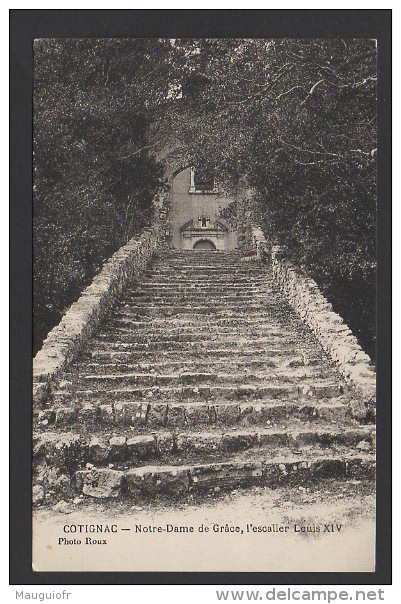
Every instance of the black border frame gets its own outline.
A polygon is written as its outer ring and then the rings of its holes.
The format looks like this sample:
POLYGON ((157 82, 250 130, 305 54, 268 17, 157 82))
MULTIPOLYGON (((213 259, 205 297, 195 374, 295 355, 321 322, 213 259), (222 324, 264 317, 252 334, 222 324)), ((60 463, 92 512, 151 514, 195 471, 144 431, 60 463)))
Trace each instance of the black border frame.
POLYGON ((66 10, 12 9, 10 16, 10 303, 10 585, 150 584, 266 584, 283 585, 366 584, 391 585, 391 14, 392 10, 178 10, 66 10), (376 571, 372 573, 273 573, 133 572, 33 572, 31 566, 31 445, 32 419, 31 415, 32 343, 32 41, 41 37, 289 37, 365 37, 378 39, 378 247, 377 315, 378 327, 377 347, 378 433, 377 512, 376 571))

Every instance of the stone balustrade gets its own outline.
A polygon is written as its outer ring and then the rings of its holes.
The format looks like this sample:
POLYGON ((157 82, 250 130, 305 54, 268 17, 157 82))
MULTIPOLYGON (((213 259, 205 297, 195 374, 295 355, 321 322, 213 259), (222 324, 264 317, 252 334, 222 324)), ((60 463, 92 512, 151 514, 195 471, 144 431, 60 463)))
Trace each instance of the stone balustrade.
POLYGON ((375 370, 370 358, 362 349, 356 338, 340 316, 332 310, 332 306, 322 294, 316 282, 305 274, 286 258, 285 250, 279 246, 269 246, 263 233, 259 227, 252 225, 249 230, 251 242, 254 252, 258 259, 263 260, 270 256, 274 281, 286 297, 290 305, 305 324, 310 328, 325 351, 336 364, 347 382, 353 386, 363 401, 364 407, 360 412, 369 411, 374 414, 376 396, 376 379, 375 370))

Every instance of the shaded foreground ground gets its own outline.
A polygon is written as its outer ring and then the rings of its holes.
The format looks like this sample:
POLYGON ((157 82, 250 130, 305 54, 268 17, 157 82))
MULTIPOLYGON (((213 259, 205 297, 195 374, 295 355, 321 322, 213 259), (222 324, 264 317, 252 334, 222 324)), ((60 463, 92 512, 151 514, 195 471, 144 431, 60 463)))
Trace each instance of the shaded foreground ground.
POLYGON ((306 571, 369 572, 374 570, 374 486, 368 482, 355 480, 346 482, 324 480, 317 485, 295 487, 236 489, 226 493, 218 491, 201 497, 192 495, 176 504, 166 500, 110 501, 98 503, 93 500, 80 498, 71 503, 62 502, 52 507, 38 508, 34 514, 34 566, 35 570, 114 571, 249 571, 306 571), (117 525, 117 533, 65 533, 76 525, 92 525, 117 525), (81 540, 81 544, 66 544, 62 539, 81 540), (148 526, 162 528, 162 532, 145 531, 148 526), (181 527, 193 527, 193 532, 182 532, 181 527), (104 539, 108 543, 92 543, 104 539))

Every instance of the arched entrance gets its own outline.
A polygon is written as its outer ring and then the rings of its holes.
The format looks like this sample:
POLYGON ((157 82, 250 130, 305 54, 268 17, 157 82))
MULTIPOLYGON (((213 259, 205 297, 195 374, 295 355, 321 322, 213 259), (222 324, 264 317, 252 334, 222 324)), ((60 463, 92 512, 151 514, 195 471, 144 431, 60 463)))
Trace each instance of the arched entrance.
POLYGON ((202 239, 202 240, 197 241, 193 247, 194 250, 216 250, 216 247, 212 241, 206 239, 202 239))

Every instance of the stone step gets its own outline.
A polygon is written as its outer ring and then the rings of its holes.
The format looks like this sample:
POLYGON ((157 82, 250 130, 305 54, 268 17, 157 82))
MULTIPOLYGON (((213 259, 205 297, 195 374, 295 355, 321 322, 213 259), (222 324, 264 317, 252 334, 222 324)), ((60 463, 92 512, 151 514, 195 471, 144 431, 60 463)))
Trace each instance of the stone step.
POLYGON ((147 275, 153 272, 174 271, 180 271, 195 273, 203 270, 208 271, 212 270, 222 274, 228 274, 231 272, 235 277, 238 273, 241 277, 245 274, 249 274, 257 278, 266 275, 271 276, 272 270, 270 265, 253 263, 246 264, 242 261, 233 260, 233 262, 217 263, 203 262, 205 263, 192 263, 192 261, 183 262, 172 260, 167 262, 157 261, 153 262, 145 271, 147 275))
POLYGON ((147 341, 140 343, 136 343, 127 335, 118 333, 118 337, 105 334, 103 338, 94 340, 94 346, 98 350, 124 350, 139 354, 141 352, 150 354, 157 358, 163 353, 175 356, 179 353, 184 357, 188 354, 197 356, 212 357, 214 353, 227 355, 231 351, 239 354, 241 351, 244 355, 252 353, 254 355, 258 353, 270 355, 282 353, 283 356, 292 356, 307 349, 306 345, 301 349, 296 347, 297 343, 278 343, 274 340, 270 341, 256 339, 252 340, 238 341, 231 339, 224 340, 204 339, 200 339, 196 342, 186 341, 178 341, 174 339, 161 341, 147 341))
MULTIPOLYGON (((112 321, 118 320, 126 322, 135 327, 146 329, 150 332, 154 330, 164 332, 169 329, 188 329, 205 326, 209 328, 218 330, 220 327, 231 328, 232 332, 236 334, 240 334, 250 328, 259 326, 265 329, 270 328, 273 333, 282 335, 288 328, 289 320, 284 324, 281 316, 274 316, 270 313, 262 312, 255 316, 250 316, 244 313, 226 313, 214 316, 209 316, 206 321, 204 315, 195 315, 190 313, 167 317, 136 317, 135 313, 130 312, 129 307, 125 305, 113 311, 109 319, 104 325, 108 325, 112 321)), ((297 333, 307 333, 301 322, 297 321, 297 333)), ((309 332, 309 339, 314 339, 309 332)))
POLYGON ((156 256, 153 261, 153 264, 163 264, 163 265, 172 263, 177 264, 204 265, 211 265, 215 266, 243 264, 241 256, 237 254, 235 255, 223 254, 212 256, 202 256, 193 254, 181 255, 183 256, 175 255, 169 255, 164 258, 158 257, 156 256))
POLYGON ((158 281, 148 278, 142 280, 134 285, 131 285, 130 290, 138 287, 146 291, 165 291, 169 292, 173 291, 202 291, 211 293, 228 291, 237 292, 251 293, 255 291, 269 289, 273 289, 273 282, 262 277, 255 279, 244 278, 240 280, 236 280, 232 279, 228 280, 224 283, 220 281, 216 283, 214 282, 200 280, 196 281, 186 281, 178 280, 174 284, 164 281, 158 281))
POLYGON ((183 315, 190 317, 199 315, 206 316, 240 316, 241 314, 256 315, 262 314, 262 319, 267 317, 267 310, 277 312, 278 307, 273 304, 268 305, 263 303, 253 302, 248 304, 242 303, 237 306, 234 303, 230 302, 225 305, 221 304, 188 305, 178 305, 171 302, 167 302, 156 306, 148 303, 139 303, 127 305, 130 317, 149 317, 149 318, 166 316, 183 315))
POLYGON ((180 463, 186 463, 195 456, 212 461, 224 460, 229 454, 240 451, 253 450, 256 456, 261 454, 261 449, 266 457, 276 455, 279 451, 283 455, 294 455, 295 452, 302 453, 302 449, 313 447, 326 450, 347 446, 350 450, 370 452, 374 451, 375 431, 372 426, 353 428, 337 429, 331 425, 312 429, 295 427, 283 429, 271 429, 261 428, 252 430, 246 429, 231 431, 170 432, 166 431, 143 434, 124 433, 99 435, 95 433, 83 434, 71 432, 49 432, 35 435, 33 441, 33 458, 36 463, 45 463, 50 467, 68 468, 69 472, 84 467, 88 463, 104 466, 110 463, 129 461, 137 466, 145 464, 150 459, 165 459, 167 464, 179 460, 180 463))
MULTIPOLYGON (((123 307, 113 313, 115 315, 117 312, 120 316, 151 324, 158 321, 175 322, 206 321, 205 312, 198 313, 194 310, 183 309, 178 313, 175 314, 171 309, 164 308, 162 313, 160 309, 150 307, 149 310, 153 310, 153 313, 146 315, 146 308, 140 308, 138 313, 130 304, 123 307)), ((211 324, 216 321, 228 321, 232 320, 238 322, 245 320, 254 321, 259 319, 262 323, 270 321, 277 324, 290 320, 291 316, 286 308, 285 311, 274 308, 268 310, 265 306, 260 308, 258 313, 249 313, 244 309, 240 309, 234 310, 226 308, 223 310, 216 310, 211 314, 207 315, 207 323, 211 324)), ((297 321, 297 325, 301 325, 300 321, 297 321)))
POLYGON ((216 266, 221 266, 227 264, 243 264, 241 255, 237 254, 232 254, 224 253, 226 254, 206 255, 187 254, 183 255, 171 255, 169 254, 163 257, 155 255, 152 262, 154 264, 160 264, 164 265, 170 263, 197 265, 198 264, 204 264, 216 266))
POLYGON ((171 248, 168 253, 167 257, 205 257, 209 256, 213 258, 216 257, 242 257, 242 252, 237 248, 230 250, 183 250, 171 248))
POLYGON ((156 259, 166 260, 177 259, 186 259, 190 258, 192 261, 196 259, 215 260, 220 263, 226 259, 233 259, 242 257, 241 251, 237 249, 235 250, 172 250, 165 256, 155 255, 156 259))
POLYGON ((217 338, 220 337, 234 336, 239 339, 250 337, 262 336, 289 341, 294 341, 299 340, 298 334, 295 335, 290 329, 283 327, 282 328, 256 321, 251 325, 234 330, 232 326, 228 325, 216 325, 215 323, 209 324, 209 321, 197 321, 197 324, 185 323, 179 326, 172 324, 172 326, 155 325, 150 329, 147 323, 136 321, 126 316, 117 315, 110 318, 104 325, 102 331, 102 335, 111 330, 118 330, 119 333, 130 333, 135 341, 139 341, 136 338, 145 336, 149 339, 158 338, 161 336, 170 337, 176 336, 182 338, 193 339, 197 337, 202 337, 206 334, 210 334, 217 338))
POLYGON ((175 349, 169 350, 135 350, 133 344, 121 342, 95 342, 93 350, 89 353, 89 358, 94 359, 121 359, 127 362, 134 362, 138 360, 146 362, 164 362, 164 360, 171 362, 179 360, 184 357, 187 360, 200 360, 212 363, 216 361, 223 361, 229 357, 231 360, 242 359, 245 363, 248 358, 254 359, 256 356, 261 359, 267 359, 267 365, 271 357, 280 357, 284 359, 297 355, 301 355, 309 351, 300 348, 281 346, 272 346, 266 347, 262 350, 256 350, 248 347, 236 350, 229 347, 210 348, 206 348, 201 355, 199 350, 187 350, 184 355, 175 349))
POLYGON ((258 317, 258 315, 248 315, 248 320, 242 320, 242 314, 229 313, 225 316, 216 316, 211 315, 205 316, 201 314, 184 316, 180 314, 163 317, 138 317, 131 311, 130 306, 126 306, 114 311, 103 324, 100 334, 110 329, 130 329, 133 339, 137 334, 146 333, 150 336, 154 333, 164 335, 185 334, 195 336, 207 332, 239 338, 251 334, 260 334, 274 337, 279 340, 287 338, 294 339, 304 336, 309 340, 316 340, 300 322, 296 323, 282 320, 282 317, 270 313, 270 320, 266 317, 258 317))
POLYGON ((189 273, 171 269, 171 271, 150 273, 145 274, 141 282, 136 284, 142 287, 170 286, 181 286, 181 288, 194 289, 210 289, 214 292, 220 284, 223 288, 231 289, 234 291, 238 291, 238 286, 242 286, 253 289, 259 287, 269 289, 275 292, 279 291, 272 279, 269 275, 262 275, 238 274, 234 277, 228 274, 222 274, 207 272, 197 272, 189 273))
MULTIPOLYGON (((256 314, 249 314, 242 312, 235 312, 227 310, 223 312, 217 312, 212 315, 197 314, 189 312, 185 312, 175 315, 172 313, 168 314, 164 313, 166 316, 159 315, 148 316, 131 311, 129 305, 124 306, 115 311, 108 321, 104 323, 105 326, 109 325, 113 318, 117 318, 123 321, 129 321, 133 327, 141 327, 148 330, 151 333, 153 329, 162 331, 164 327, 178 328, 183 327, 193 328, 203 326, 207 326, 209 329, 232 326, 233 333, 242 333, 242 331, 247 331, 247 327, 253 327, 260 325, 261 328, 271 326, 273 333, 280 332, 285 333, 290 324, 290 319, 285 314, 279 315, 277 313, 262 311, 256 314)), ((310 340, 316 341, 312 334, 308 333, 300 321, 293 319, 292 324, 292 329, 296 327, 297 333, 307 334, 310 340)))
POLYGON ((172 279, 176 278, 181 281, 187 279, 189 280, 193 278, 202 279, 216 278, 217 282, 220 278, 230 279, 235 273, 235 278, 247 278, 252 280, 254 278, 260 278, 264 275, 270 276, 270 271, 264 271, 257 267, 241 267, 237 266, 231 267, 193 267, 189 265, 177 267, 170 266, 153 267, 151 271, 146 272, 147 277, 151 275, 155 277, 172 279))
POLYGON ((246 401, 262 399, 309 400, 318 400, 324 398, 334 398, 339 396, 343 393, 344 387, 341 383, 318 381, 309 384, 279 383, 266 380, 260 383, 251 382, 247 384, 243 383, 239 385, 214 385, 209 383, 192 385, 141 386, 117 385, 112 381, 102 384, 102 389, 97 388, 96 381, 93 385, 93 390, 88 383, 84 389, 69 390, 71 389, 53 391, 53 399, 61 403, 72 397, 75 402, 91 400, 95 397, 109 402, 123 400, 163 400, 171 402, 206 400, 210 401, 239 400, 246 401))
POLYGON ((59 405, 35 412, 34 423, 39 430, 46 430, 50 427, 83 429, 87 430, 91 427, 95 430, 125 426, 138 430, 150 429, 155 430, 167 427, 178 429, 194 429, 217 427, 225 428, 233 427, 262 426, 266 427, 277 426, 285 426, 289 423, 302 423, 340 422, 343 427, 354 423, 352 410, 353 400, 342 397, 338 399, 320 400, 279 400, 265 399, 250 401, 197 401, 177 402, 151 401, 136 399, 109 399, 100 397, 95 394, 91 397, 78 403, 75 398, 59 400, 59 405))
POLYGON ((155 305, 163 305, 167 303, 176 304, 178 301, 184 304, 195 302, 209 302, 213 301, 213 305, 224 305, 229 302, 240 303, 248 303, 253 301, 257 303, 267 302, 270 306, 272 295, 270 292, 244 292, 238 293, 224 292, 214 293, 212 297, 209 292, 203 294, 195 289, 184 292, 170 291, 162 296, 160 292, 154 292, 150 293, 144 290, 137 290, 125 296, 126 303, 142 303, 151 303, 155 305))
POLYGON ((136 309, 155 309, 158 311, 166 308, 170 308, 178 313, 186 312, 211 313, 218 311, 231 310, 236 314, 238 312, 249 311, 251 309, 260 311, 263 307, 271 309, 279 308, 280 304, 276 302, 272 302, 270 297, 269 300, 252 298, 250 301, 236 299, 224 301, 205 298, 193 297, 198 303, 192 304, 187 301, 177 300, 173 298, 153 299, 146 300, 139 298, 130 300, 126 297, 126 306, 132 311, 136 311, 136 309))
MULTIPOLYGON (((330 377, 330 372, 333 379, 337 379, 337 372, 333 369, 331 373, 329 367, 322 367, 315 364, 306 365, 296 357, 291 357, 281 364, 271 362, 267 364, 259 361, 251 368, 248 364, 222 363, 217 367, 214 363, 212 372, 211 367, 210 361, 205 360, 203 364, 199 363, 195 366, 188 363, 176 363, 152 365, 146 362, 140 367, 125 363, 85 363, 79 370, 79 375, 85 379, 92 379, 96 376, 100 376, 102 380, 107 376, 112 376, 114 380, 119 375, 129 380, 131 374, 135 382, 143 379, 147 384, 149 379, 160 377, 161 383, 168 383, 169 376, 173 377, 170 383, 189 383, 190 376, 193 376, 193 383, 208 381, 215 383, 221 383, 224 379, 231 380, 227 383, 236 383, 250 380, 253 376, 257 382, 276 375, 280 381, 289 381, 301 379, 310 380, 330 377), (210 375, 210 380, 205 377, 210 375)), ((78 379, 78 374, 66 373, 65 380, 78 379)))
MULTIPOLYGON (((236 259, 228 259, 224 260, 222 259, 217 262, 212 262, 208 259, 204 259, 203 261, 198 261, 195 259, 168 259, 164 261, 154 261, 151 268, 154 270, 161 269, 159 270, 172 269, 178 270, 178 269, 194 271, 201 270, 215 270, 224 272, 230 270, 248 270, 248 265, 244 265, 243 261, 236 259)), ((258 265, 251 264, 250 269, 258 268, 258 265)), ((261 265, 262 270, 266 271, 268 267, 261 265)))
POLYGON ((272 270, 270 265, 253 263, 246 264, 242 261, 235 260, 232 262, 214 263, 206 262, 192 263, 192 261, 183 262, 173 260, 165 262, 157 261, 153 262, 146 270, 146 274, 151 274, 152 272, 173 271, 181 271, 195 273, 204 270, 208 271, 212 270, 224 274, 232 272, 234 276, 239 273, 241 277, 245 274, 249 274, 256 277, 267 275, 271 276, 272 270))
MULTIPOLYGON (((161 373, 163 371, 173 371, 178 368, 179 370, 197 372, 213 366, 214 371, 232 370, 244 373, 257 369, 276 368, 280 370, 306 367, 311 368, 319 366, 318 371, 328 370, 323 360, 317 356, 315 358, 304 354, 281 356, 265 356, 257 355, 253 358, 243 359, 241 355, 234 359, 230 356, 225 357, 211 361, 208 357, 189 360, 185 359, 170 360, 166 359, 152 362, 146 361, 137 361, 127 362, 125 355, 114 351, 114 353, 96 351, 91 357, 99 362, 87 362, 79 366, 80 371, 99 372, 137 371, 161 373)), ((68 371, 65 375, 67 380, 71 379, 68 371)))
POLYGON ((204 264, 219 267, 226 265, 245 267, 250 266, 265 269, 268 265, 258 262, 250 261, 246 263, 241 255, 236 255, 204 256, 196 256, 192 255, 182 256, 173 256, 167 255, 165 256, 154 256, 152 262, 152 266, 163 266, 176 263, 191 266, 204 264))
POLYGON ((270 288, 276 292, 277 290, 272 280, 266 276, 250 277, 251 276, 219 278, 216 282, 193 275, 190 280, 183 280, 179 278, 178 272, 174 279, 161 279, 154 275, 146 275, 140 282, 131 284, 130 289, 131 290, 138 286, 148 289, 165 289, 169 291, 176 288, 202 290, 214 292, 227 289, 233 291, 241 290, 241 288, 252 290, 256 288, 270 288))
POLYGON ((231 297, 234 301, 239 299, 246 300, 259 297, 269 297, 269 300, 277 296, 276 292, 272 292, 270 287, 264 283, 245 286, 230 287, 222 285, 205 286, 202 284, 196 284, 184 286, 183 284, 174 285, 169 283, 168 285, 152 286, 142 285, 141 290, 138 289, 126 292, 124 297, 120 298, 122 302, 131 301, 141 298, 164 299, 168 298, 175 299, 181 299, 198 297, 216 300, 226 300, 231 297))
POLYGON ((139 298, 156 300, 159 299, 183 299, 188 298, 192 299, 196 297, 217 300, 226 300, 230 298, 233 300, 247 300, 263 296, 268 297, 270 301, 274 294, 264 285, 255 285, 246 289, 242 287, 232 288, 222 286, 211 288, 197 286, 187 287, 176 287, 170 285, 163 287, 144 287, 140 290, 136 290, 132 292, 127 292, 121 301, 124 302, 134 301, 139 298))
POLYGON ((227 260, 235 261, 237 259, 241 259, 242 256, 239 250, 232 250, 228 251, 222 250, 219 251, 215 250, 210 253, 206 251, 201 252, 190 250, 178 250, 167 254, 166 256, 156 255, 155 259, 160 261, 183 260, 191 259, 191 262, 200 261, 204 261, 209 262, 213 261, 221 263, 227 260))
POLYGON ((190 250, 183 250, 163 255, 155 255, 153 262, 162 262, 162 263, 174 261, 199 262, 215 263, 219 265, 226 261, 234 263, 237 262, 242 262, 242 254, 232 251, 221 251, 208 254, 206 253, 196 253, 190 250))
POLYGON ((172 347, 178 350, 195 349, 203 350, 212 346, 226 347, 229 348, 255 347, 262 350, 272 345, 281 345, 287 347, 294 347, 300 343, 298 338, 284 333, 282 338, 273 333, 266 332, 265 335, 256 333, 252 333, 241 335, 232 335, 232 333, 223 333, 208 331, 203 332, 196 330, 195 332, 171 333, 163 335, 163 331, 146 333, 137 333, 132 329, 121 327, 117 327, 96 335, 94 343, 111 342, 127 343, 132 345, 137 350, 151 346, 155 351, 161 348, 166 349, 172 347))
POLYGON ((373 479, 375 472, 375 459, 373 455, 351 454, 346 455, 314 454, 310 456, 281 457, 253 460, 233 459, 227 462, 164 466, 145 466, 120 470, 95 468, 79 471, 74 475, 74 487, 77 493, 98 499, 124 497, 133 498, 142 496, 169 495, 177 499, 192 491, 213 490, 258 484, 272 487, 287 484, 292 486, 312 483, 326 479, 373 479))
POLYGON ((208 256, 208 255, 212 257, 217 256, 242 256, 241 250, 237 248, 230 250, 198 250, 200 249, 192 250, 183 250, 174 248, 170 248, 168 252, 168 257, 181 256, 208 256))
MULTIPOLYGON (((267 368, 260 372, 256 371, 244 373, 238 372, 233 373, 200 371, 192 372, 186 371, 170 373, 134 372, 131 367, 125 372, 105 373, 100 371, 86 373, 85 370, 80 372, 79 383, 88 385, 89 388, 110 388, 128 386, 166 386, 210 384, 214 385, 221 384, 240 385, 245 383, 255 385, 267 385, 271 383, 277 384, 278 379, 281 383, 295 383, 329 378, 330 374, 326 371, 323 375, 319 369, 302 367, 293 369, 285 368, 279 373, 277 369, 267 368)), ((337 375, 333 371, 332 381, 336 381, 337 375)))
POLYGON ((213 255, 204 255, 187 253, 183 254, 169 254, 164 257, 155 255, 153 262, 156 263, 163 263, 163 264, 172 262, 183 263, 199 264, 203 263, 207 264, 220 265, 228 263, 233 264, 241 262, 241 254, 231 254, 227 252, 213 255))
POLYGON ((157 322, 142 320, 127 314, 121 314, 115 317, 110 317, 95 339, 100 342, 105 339, 115 339, 114 336, 125 335, 131 335, 132 343, 136 341, 162 341, 166 339, 189 340, 195 342, 206 337, 222 341, 241 341, 244 345, 247 340, 263 339, 276 345, 298 344, 300 348, 306 346, 321 350, 315 338, 300 326, 296 333, 287 326, 269 325, 262 321, 247 325, 230 326, 230 320, 210 321, 199 316, 192 321, 188 319, 182 320, 170 317, 166 318, 164 327, 162 319, 157 322))

